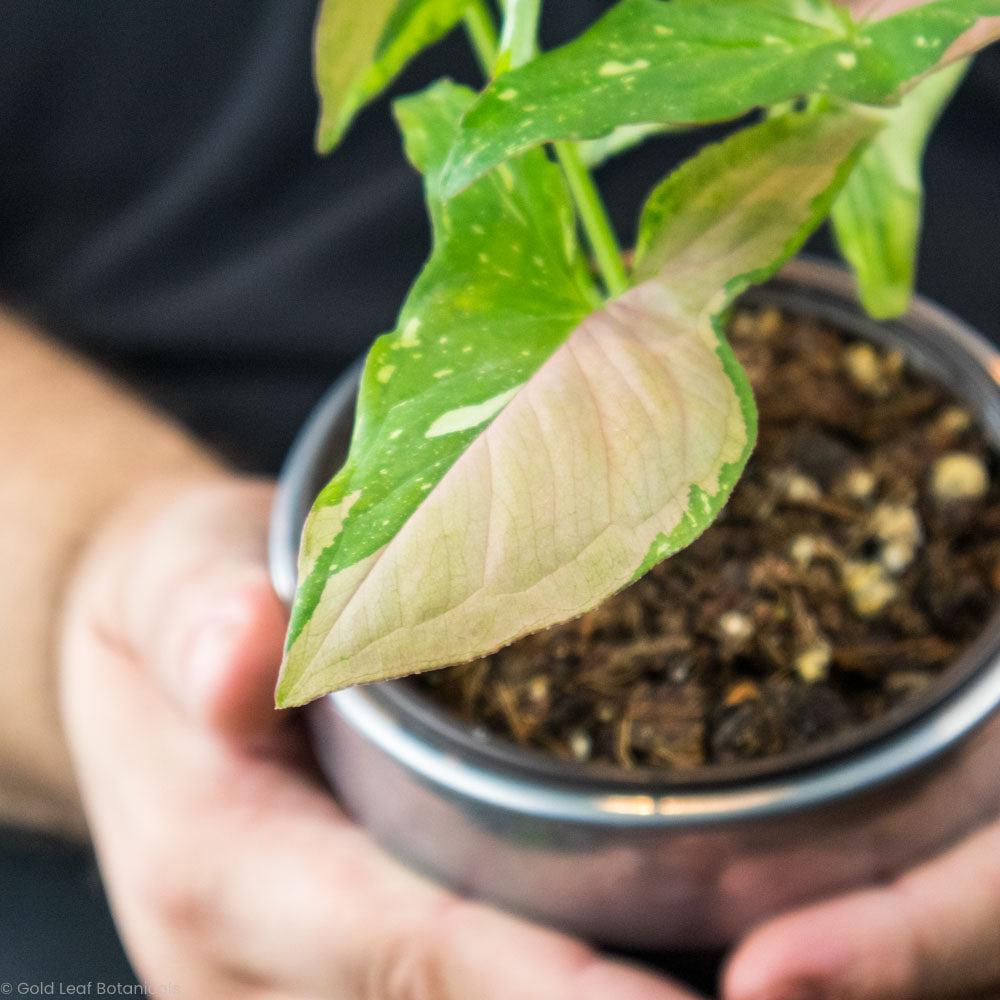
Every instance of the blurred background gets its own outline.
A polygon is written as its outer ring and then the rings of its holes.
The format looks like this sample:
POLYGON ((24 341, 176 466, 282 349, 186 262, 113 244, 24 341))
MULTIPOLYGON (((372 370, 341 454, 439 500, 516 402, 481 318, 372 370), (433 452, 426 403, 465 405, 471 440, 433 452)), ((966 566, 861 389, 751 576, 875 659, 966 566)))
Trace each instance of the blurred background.
MULTIPOLYGON (((124 2, 110 0, 0 0, 6 54, 0 72, 0 302, 23 312, 59 339, 92 357, 195 429, 244 470, 275 474, 298 427, 329 382, 379 334, 392 327, 397 310, 429 247, 418 178, 405 162, 384 98, 363 113, 340 150, 327 160, 313 154, 312 135, 316 111, 309 66, 314 0, 124 2)), ((926 216, 917 288, 1000 344, 1000 49, 978 58, 930 143, 926 163, 926 216)), ((0 982, 133 982, 104 901, 89 848, 7 827, 0 829, 0 982)), ((598 173, 623 243, 630 243, 643 198, 670 167, 727 130, 717 127, 653 140, 598 173)), ((410 92, 445 74, 476 85, 479 76, 460 32, 411 66, 392 93, 410 92)), ((609 5, 595 0, 549 0, 542 32, 547 47, 572 36, 609 5)), ((812 238, 809 252, 833 254, 826 231, 812 238)), ((705 980, 704 968, 681 963, 688 978, 705 980)))

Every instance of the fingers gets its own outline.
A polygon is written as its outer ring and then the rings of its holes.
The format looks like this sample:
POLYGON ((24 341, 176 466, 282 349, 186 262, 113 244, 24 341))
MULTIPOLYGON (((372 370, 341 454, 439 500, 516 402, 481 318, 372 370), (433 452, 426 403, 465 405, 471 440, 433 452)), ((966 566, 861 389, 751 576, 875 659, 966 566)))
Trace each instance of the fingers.
MULTIPOLYGON (((325 983, 331 995, 351 1000, 582 1000, 680 1000, 691 995, 645 972, 602 959, 580 943, 476 903, 463 901, 419 878, 378 851, 369 839, 352 828, 342 827, 335 838, 328 833, 313 850, 301 849, 287 856, 288 866, 274 871, 277 881, 268 883, 273 898, 297 902, 273 915, 303 945, 298 957, 265 952, 266 960, 307 991, 325 983), (319 964, 308 970, 301 961, 301 953, 323 957, 319 964), (281 965, 291 957, 295 968, 281 965)), ((263 956, 255 949, 255 961, 263 956)))
POLYGON ((286 612, 270 586, 266 561, 266 535, 272 485, 226 477, 196 485, 162 485, 140 494, 117 516, 93 549, 80 574, 73 598, 112 645, 119 644, 138 662, 155 673, 170 696, 186 713, 232 738, 249 738, 278 724, 272 697, 286 623, 286 612))
POLYGON ((68 729, 84 773, 101 860, 119 921, 140 971, 152 979, 167 976, 193 995, 252 996, 257 990, 347 1000, 677 1000, 688 995, 643 972, 599 959, 581 944, 476 904, 462 902, 385 856, 338 812, 330 797, 275 761, 241 753, 198 727, 178 725, 178 712, 163 699, 156 684, 120 650, 99 648, 100 638, 92 638, 87 670, 67 670, 65 698, 68 729))
POLYGON ((599 959, 577 942, 476 904, 461 901, 389 858, 341 815, 330 796, 288 763, 297 748, 296 734, 285 727, 254 727, 259 712, 272 717, 271 692, 280 655, 283 616, 263 578, 263 535, 269 498, 267 488, 221 483, 184 491, 167 502, 156 496, 151 510, 140 504, 112 527, 71 601, 63 643, 63 711, 116 920, 139 972, 152 981, 172 980, 188 995, 227 997, 334 997, 345 1000, 677 1000, 685 994, 649 974, 599 959), (227 738, 238 729, 270 737, 253 745, 227 738))
POLYGON ((913 871, 890 887, 862 891, 779 918, 753 933, 733 956, 726 974, 724 995, 729 1000, 789 1000, 803 998, 855 1000, 939 1000, 1000 990, 1000 822, 973 836, 947 854, 913 871))
POLYGON ((206 620, 195 633, 189 645, 188 662, 165 662, 161 668, 169 686, 173 681, 176 698, 182 702, 193 717, 232 741, 250 743, 257 734, 271 732, 281 718, 274 705, 274 690, 282 655, 287 616, 285 608, 275 594, 262 567, 258 575, 241 583, 216 604, 205 608, 206 620))

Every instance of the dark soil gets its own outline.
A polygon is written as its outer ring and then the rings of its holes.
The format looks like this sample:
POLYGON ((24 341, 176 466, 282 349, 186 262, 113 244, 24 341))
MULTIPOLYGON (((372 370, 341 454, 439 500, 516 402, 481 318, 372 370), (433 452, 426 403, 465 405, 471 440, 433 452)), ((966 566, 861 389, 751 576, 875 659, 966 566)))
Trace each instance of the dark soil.
POLYGON ((878 717, 929 687, 966 641, 979 634, 1000 590, 1000 497, 995 456, 967 409, 944 390, 904 365, 902 356, 850 340, 815 321, 789 317, 772 310, 739 313, 731 325, 731 340, 755 388, 760 414, 759 444, 723 515, 695 543, 583 617, 519 641, 491 656, 413 679, 423 692, 461 718, 525 747, 540 748, 562 758, 674 770, 741 761, 796 750, 878 717))

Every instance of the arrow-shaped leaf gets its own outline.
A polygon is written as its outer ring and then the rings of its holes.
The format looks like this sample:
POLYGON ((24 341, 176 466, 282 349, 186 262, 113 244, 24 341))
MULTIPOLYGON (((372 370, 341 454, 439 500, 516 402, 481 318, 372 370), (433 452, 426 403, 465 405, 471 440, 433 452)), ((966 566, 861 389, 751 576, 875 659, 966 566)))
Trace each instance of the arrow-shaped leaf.
POLYGON ((770 106, 801 95, 820 92, 870 104, 896 100, 903 85, 937 64, 948 45, 984 15, 1000 13, 1000 0, 936 0, 877 21, 854 23, 845 9, 825 0, 623 0, 579 38, 495 79, 465 116, 460 137, 450 157, 441 188, 447 197, 510 156, 552 139, 599 138, 618 126, 652 122, 693 123, 733 118, 756 106, 770 106))
POLYGON ((904 313, 912 293, 923 206, 922 161, 926 142, 939 114, 962 78, 967 64, 958 63, 926 78, 905 97, 900 107, 883 111, 887 124, 865 152, 833 206, 832 219, 839 248, 856 271, 861 299, 868 312, 880 319, 904 313))
POLYGON ((864 114, 826 110, 773 119, 692 160, 655 196, 644 225, 643 283, 591 313, 562 184, 540 152, 510 161, 443 206, 435 193, 435 177, 469 93, 443 84, 406 103, 401 117, 411 154, 431 174, 428 185, 435 226, 435 253, 407 303, 398 332, 376 343, 363 375, 356 430, 347 463, 318 500, 304 531, 298 592, 278 694, 279 705, 299 704, 332 689, 428 669, 487 653, 525 634, 583 612, 704 530, 724 502, 752 447, 756 417, 746 378, 718 331, 718 320, 733 295, 785 259, 825 213, 847 161, 878 125, 864 114), (550 212, 533 213, 542 198, 565 224, 551 229, 550 212), (782 190, 782 212, 771 211, 773 190, 782 190))
POLYGON ((367 0, 363 4, 352 0, 323 0, 317 20, 314 41, 314 73, 321 104, 316 143, 320 152, 329 152, 337 145, 356 113, 385 89, 412 58, 424 48, 438 40, 460 21, 470 0, 367 0))

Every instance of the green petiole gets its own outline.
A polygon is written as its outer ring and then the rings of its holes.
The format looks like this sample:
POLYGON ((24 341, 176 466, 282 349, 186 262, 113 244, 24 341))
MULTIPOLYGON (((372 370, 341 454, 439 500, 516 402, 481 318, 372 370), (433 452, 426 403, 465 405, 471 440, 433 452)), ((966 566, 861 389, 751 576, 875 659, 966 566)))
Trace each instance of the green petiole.
POLYGON ((596 264, 609 294, 616 297, 627 289, 628 282, 621 253, 607 212, 596 185, 581 156, 577 143, 567 141, 553 142, 553 147, 568 183, 577 213, 592 249, 596 264))
POLYGON ((467 36, 484 75, 487 80, 492 78, 498 55, 498 44, 496 30, 491 12, 484 0, 473 0, 466 9, 464 16, 464 25, 467 36))

